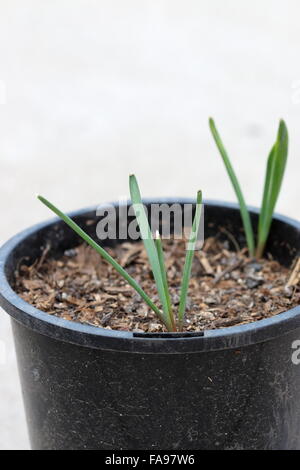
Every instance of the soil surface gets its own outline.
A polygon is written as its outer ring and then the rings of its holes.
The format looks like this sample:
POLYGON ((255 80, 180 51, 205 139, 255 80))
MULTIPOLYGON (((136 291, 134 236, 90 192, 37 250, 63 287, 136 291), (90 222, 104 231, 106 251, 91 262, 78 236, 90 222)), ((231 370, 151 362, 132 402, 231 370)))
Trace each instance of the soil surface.
MULTIPOLYGON (((164 328, 153 312, 113 268, 109 265, 91 248, 85 244, 73 249, 67 250, 59 260, 47 258, 47 252, 31 266, 21 265, 16 275, 16 290, 23 299, 41 310, 64 319, 116 330, 128 330, 140 332, 162 332, 164 328)), ((236 251, 229 250, 229 242, 208 237, 202 250, 195 253, 186 314, 185 331, 200 331, 206 329, 214 329, 244 324, 273 316, 300 304, 300 285, 298 281, 288 282, 295 271, 282 266, 270 257, 259 262, 249 258, 246 249, 241 250, 236 245, 236 251)), ((108 248, 109 253, 134 277, 155 302, 159 305, 156 288, 142 242, 121 244, 114 249, 108 248)), ((169 283, 174 310, 178 309, 182 270, 185 257, 185 242, 181 240, 163 241, 169 283)))

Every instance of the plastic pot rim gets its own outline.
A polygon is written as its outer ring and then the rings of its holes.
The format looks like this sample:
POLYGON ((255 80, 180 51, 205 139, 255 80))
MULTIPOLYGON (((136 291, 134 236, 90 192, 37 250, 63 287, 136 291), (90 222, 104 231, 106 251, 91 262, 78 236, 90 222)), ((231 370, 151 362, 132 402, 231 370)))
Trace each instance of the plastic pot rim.
MULTIPOLYGON (((293 330, 300 329, 300 305, 283 313, 256 322, 214 330, 206 330, 202 335, 180 335, 176 334, 156 335, 141 334, 137 335, 129 331, 110 330, 62 319, 48 314, 34 307, 23 300, 11 287, 6 276, 6 269, 11 254, 18 244, 31 236, 37 231, 58 222, 58 217, 35 225, 19 233, 6 242, 0 250, 0 304, 9 315, 24 326, 54 339, 86 347, 105 350, 147 354, 181 354, 230 349, 236 349, 258 343, 264 342, 288 333, 293 330)), ((145 204, 156 203, 178 203, 187 204, 194 203, 194 199, 180 198, 144 199, 145 204)), ((237 204, 218 201, 205 200, 203 204, 238 211, 239 209, 237 204)), ((273 218, 279 221, 292 226, 300 233, 300 222, 282 215, 275 214, 273 218)), ((91 207, 71 212, 70 217, 83 215, 88 212, 95 211, 97 206, 91 207)), ((259 209, 250 207, 252 213, 257 214, 259 209)))

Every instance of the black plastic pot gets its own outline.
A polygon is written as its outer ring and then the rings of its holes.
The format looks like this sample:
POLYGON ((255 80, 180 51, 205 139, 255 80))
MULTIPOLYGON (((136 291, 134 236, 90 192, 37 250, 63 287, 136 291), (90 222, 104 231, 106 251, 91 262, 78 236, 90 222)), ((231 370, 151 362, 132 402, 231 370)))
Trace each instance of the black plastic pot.
MULTIPOLYGON (((13 290, 13 275, 20 261, 27 257, 29 263, 38 257, 47 242, 51 241, 52 255, 57 255, 78 243, 78 238, 66 225, 56 219, 33 227, 16 236, 4 245, 0 252, 1 305, 11 316, 31 442, 34 449, 148 449, 155 450, 234 449, 300 449, 300 366, 293 363, 293 342, 300 339, 300 306, 275 317, 246 325, 205 332, 203 336, 192 337, 135 335, 130 332, 112 331, 71 322, 48 315, 24 302, 13 290)), ((272 232, 267 249, 276 258, 287 265, 300 250, 300 223, 277 215, 274 220, 272 232)), ((220 225, 228 229, 243 242, 239 211, 235 205, 220 203, 207 203, 205 209, 206 236, 215 233, 220 225)), ((95 224, 99 221, 94 208, 71 214, 79 224, 95 237, 95 224)), ((252 211, 253 221, 257 220, 256 212, 252 211)))

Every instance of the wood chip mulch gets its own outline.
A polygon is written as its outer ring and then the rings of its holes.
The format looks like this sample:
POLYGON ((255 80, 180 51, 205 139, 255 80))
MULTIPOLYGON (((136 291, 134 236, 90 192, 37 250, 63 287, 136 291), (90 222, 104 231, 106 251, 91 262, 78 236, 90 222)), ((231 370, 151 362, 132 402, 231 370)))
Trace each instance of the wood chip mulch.
MULTIPOLYGON (((67 250, 60 259, 47 258, 47 252, 31 266, 21 265, 16 275, 15 286, 18 293, 24 300, 50 315, 55 315, 64 319, 110 329, 143 332, 162 332, 164 328, 155 315, 135 292, 93 249, 84 244, 74 249, 67 250)), ((208 237, 202 250, 195 253, 186 314, 185 331, 199 331, 240 325, 274 316, 300 304, 300 279, 291 281, 292 270, 282 266, 270 257, 259 262, 248 258, 246 249, 233 251, 229 249, 229 242, 208 237)), ((135 279, 159 306, 157 292, 142 243, 122 243, 114 249, 107 249, 135 279)), ((171 295, 175 311, 178 307, 182 269, 185 257, 185 242, 181 240, 163 241, 171 295)))

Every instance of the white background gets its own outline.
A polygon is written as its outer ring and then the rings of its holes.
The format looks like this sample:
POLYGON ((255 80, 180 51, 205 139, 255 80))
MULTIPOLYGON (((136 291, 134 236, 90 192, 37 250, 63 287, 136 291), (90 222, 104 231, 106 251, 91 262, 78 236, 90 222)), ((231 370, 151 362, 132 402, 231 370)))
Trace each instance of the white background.
MULTIPOLYGON (((283 117, 288 124, 291 142, 289 162, 284 185, 277 210, 299 219, 299 212, 300 84, 300 4, 298 0, 195 0, 83 0, 0 0, 0 170, 1 242, 27 226, 51 215, 33 196, 38 191, 67 210, 115 199, 128 193, 128 173, 136 172, 144 196, 194 196, 200 187, 207 198, 236 200, 208 129, 207 120, 209 115, 214 116, 240 178, 248 204, 260 204, 266 158, 275 137, 279 118, 283 117)), ((0 449, 28 448, 28 444, 8 317, 0 311, 0 339, 6 343, 6 362, 0 364, 0 449)))

